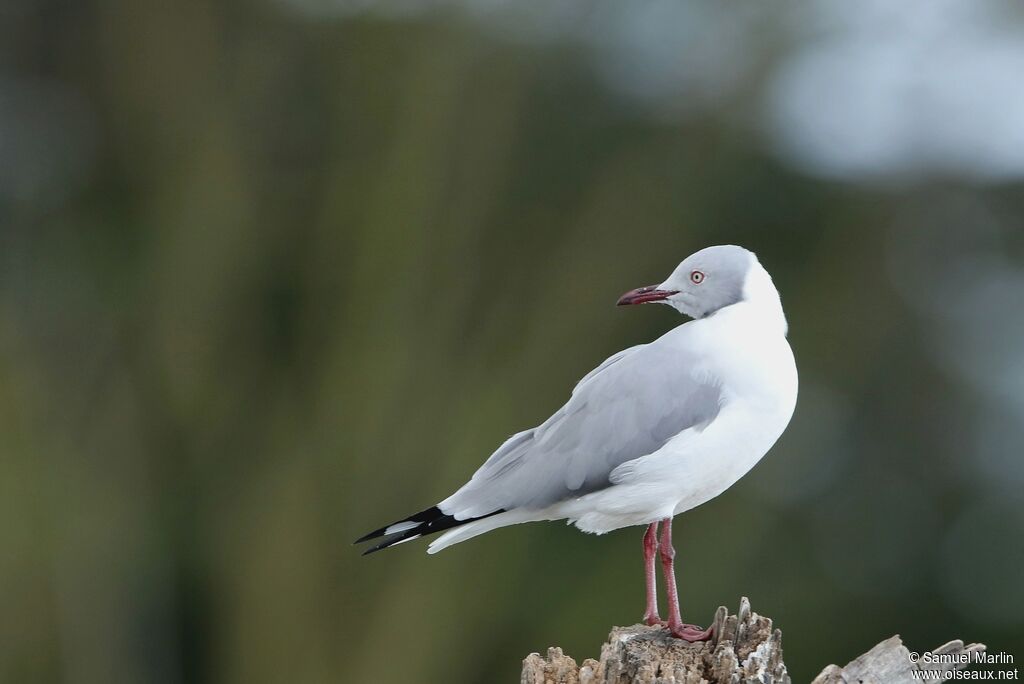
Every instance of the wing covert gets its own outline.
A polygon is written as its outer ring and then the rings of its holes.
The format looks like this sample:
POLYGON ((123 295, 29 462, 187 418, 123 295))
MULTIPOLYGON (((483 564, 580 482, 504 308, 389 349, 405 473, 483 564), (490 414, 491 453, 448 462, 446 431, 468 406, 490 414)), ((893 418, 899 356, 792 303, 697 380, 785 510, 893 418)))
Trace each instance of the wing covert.
POLYGON ((654 452, 685 429, 702 429, 719 413, 722 397, 720 382, 677 346, 652 344, 635 346, 613 355, 578 383, 567 402, 540 426, 512 435, 484 464, 464 487, 440 504, 442 509, 460 518, 483 515, 499 509, 538 508, 608 487, 610 474, 617 466, 654 452))

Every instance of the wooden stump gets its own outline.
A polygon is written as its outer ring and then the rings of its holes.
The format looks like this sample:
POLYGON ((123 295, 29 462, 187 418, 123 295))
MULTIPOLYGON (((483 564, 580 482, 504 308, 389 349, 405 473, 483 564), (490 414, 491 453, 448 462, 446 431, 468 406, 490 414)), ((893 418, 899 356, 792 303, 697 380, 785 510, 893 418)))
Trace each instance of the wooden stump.
MULTIPOLYGON (((729 615, 724 605, 716 612, 713 638, 707 642, 691 644, 671 637, 665 628, 640 625, 613 628, 601 650, 600 660, 587 659, 580 665, 556 647, 549 648, 545 658, 534 652, 524 660, 520 684, 791 684, 783 659, 781 631, 773 627, 772 620, 752 612, 748 599, 743 597, 736 615, 729 615)), ((946 679, 923 680, 912 673, 918 669, 898 635, 882 642, 844 667, 829 665, 811 684, 900 684, 925 681, 940 682, 946 679)), ((952 641, 932 652, 946 654, 984 651, 982 644, 965 645, 960 641, 952 641)))

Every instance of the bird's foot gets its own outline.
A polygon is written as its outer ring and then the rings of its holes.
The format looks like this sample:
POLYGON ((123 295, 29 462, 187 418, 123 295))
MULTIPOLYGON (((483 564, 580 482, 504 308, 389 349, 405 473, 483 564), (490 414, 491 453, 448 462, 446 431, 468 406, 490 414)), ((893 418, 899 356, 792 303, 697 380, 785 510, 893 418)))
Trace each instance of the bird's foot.
POLYGON ((668 622, 662 619, 656 614, 650 615, 648 614, 643 617, 642 622, 644 625, 651 626, 659 626, 663 627, 667 626, 668 622))
POLYGON ((713 626, 706 629, 691 624, 681 623, 675 626, 667 625, 672 636, 686 641, 691 643, 696 642, 707 641, 712 637, 713 631, 713 626))

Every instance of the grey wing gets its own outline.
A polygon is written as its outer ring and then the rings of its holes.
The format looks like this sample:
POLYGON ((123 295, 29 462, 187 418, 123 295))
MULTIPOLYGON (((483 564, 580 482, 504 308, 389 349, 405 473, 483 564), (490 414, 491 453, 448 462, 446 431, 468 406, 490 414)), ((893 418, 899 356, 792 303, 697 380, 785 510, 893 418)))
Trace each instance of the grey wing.
POLYGON ((609 477, 616 466, 654 452, 683 430, 704 427, 720 412, 721 387, 714 377, 698 370, 695 358, 667 345, 650 344, 630 348, 611 357, 579 382, 567 403, 540 426, 514 435, 491 456, 464 487, 439 505, 443 510, 462 519, 515 508, 537 509, 610 486, 609 477))

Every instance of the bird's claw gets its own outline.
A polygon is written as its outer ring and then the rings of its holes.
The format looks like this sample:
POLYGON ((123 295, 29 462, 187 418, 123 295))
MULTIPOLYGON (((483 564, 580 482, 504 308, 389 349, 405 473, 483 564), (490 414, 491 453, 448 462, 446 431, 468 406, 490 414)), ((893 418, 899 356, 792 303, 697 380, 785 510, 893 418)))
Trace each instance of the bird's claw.
POLYGON ((658 626, 665 627, 669 623, 661 618, 656 614, 651 615, 649 614, 643 617, 642 622, 645 626, 658 626))

